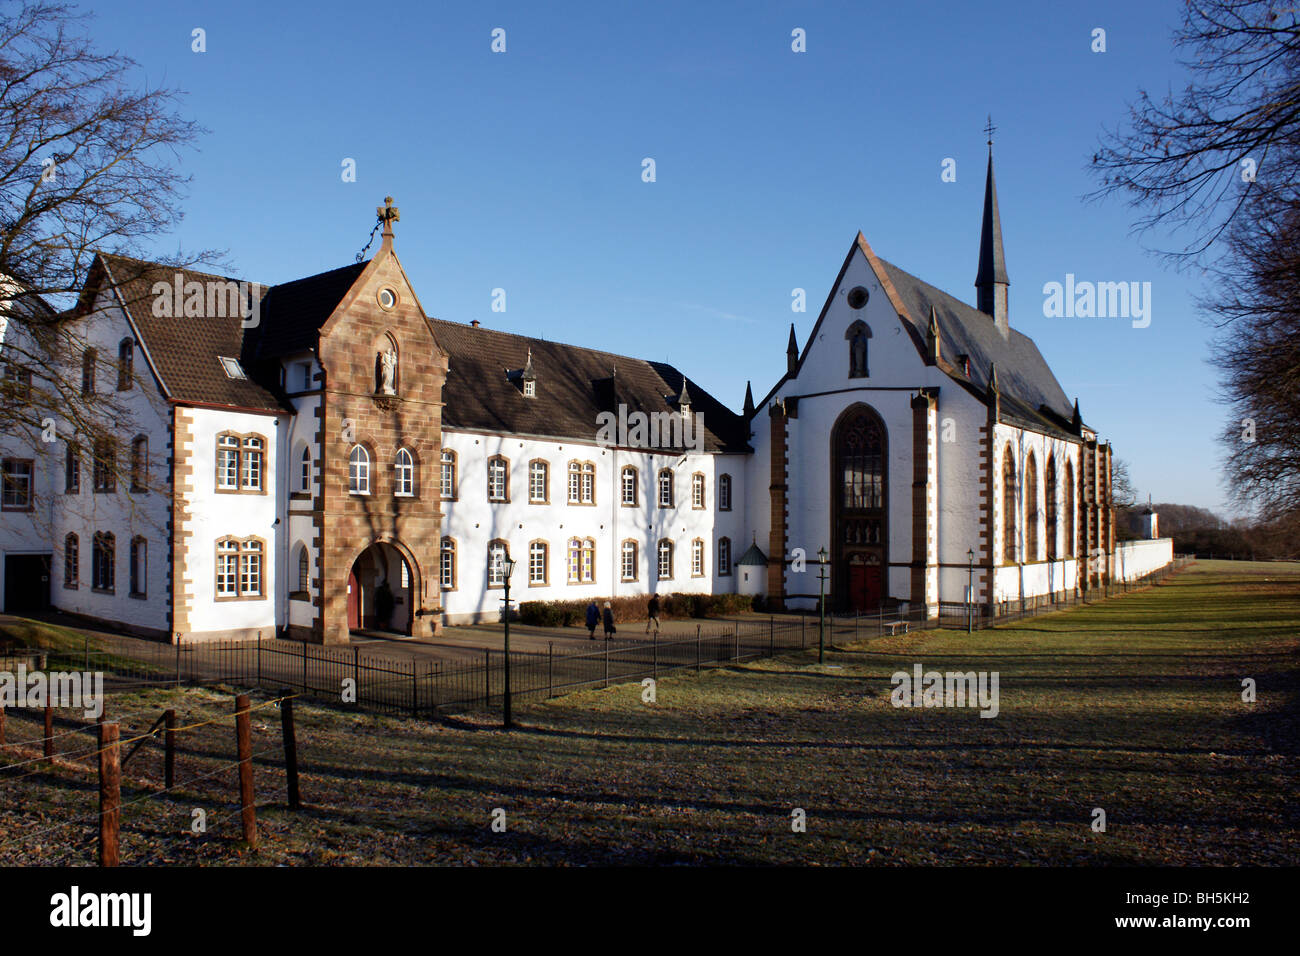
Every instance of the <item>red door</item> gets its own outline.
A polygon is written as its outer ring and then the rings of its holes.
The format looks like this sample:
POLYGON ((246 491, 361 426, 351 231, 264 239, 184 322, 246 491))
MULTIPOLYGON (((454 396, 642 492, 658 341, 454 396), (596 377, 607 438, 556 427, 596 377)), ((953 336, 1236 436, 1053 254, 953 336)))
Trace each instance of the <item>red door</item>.
POLYGON ((355 572, 351 572, 348 579, 347 603, 348 625, 350 629, 359 629, 361 625, 360 606, 360 588, 355 572))
POLYGON ((850 564, 849 569, 848 593, 849 607, 852 611, 860 612, 867 610, 867 576, 868 568, 860 564, 850 564))
POLYGON ((861 610, 873 611, 880 607, 882 590, 882 570, 880 566, 865 566, 863 569, 865 573, 864 588, 864 605, 861 610))

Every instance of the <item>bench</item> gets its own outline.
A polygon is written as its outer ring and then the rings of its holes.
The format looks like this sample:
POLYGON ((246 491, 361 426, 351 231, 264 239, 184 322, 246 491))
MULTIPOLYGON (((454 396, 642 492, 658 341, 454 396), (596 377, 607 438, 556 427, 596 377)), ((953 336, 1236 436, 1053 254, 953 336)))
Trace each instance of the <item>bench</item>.
POLYGON ((900 631, 904 634, 909 633, 909 622, 905 620, 883 621, 881 627, 888 630, 891 635, 897 635, 900 631))

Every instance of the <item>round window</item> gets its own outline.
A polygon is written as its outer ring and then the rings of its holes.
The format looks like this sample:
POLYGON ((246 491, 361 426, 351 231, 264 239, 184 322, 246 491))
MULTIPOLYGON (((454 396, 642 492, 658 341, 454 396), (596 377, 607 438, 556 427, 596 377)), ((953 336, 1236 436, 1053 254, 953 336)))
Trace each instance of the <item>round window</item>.
POLYGON ((395 292, 389 288, 382 288, 378 294, 378 301, 382 308, 387 309, 391 309, 396 304, 397 298, 395 292))
POLYGON ((850 307, 856 310, 860 309, 867 303, 869 296, 868 290, 861 286, 857 286, 850 291, 847 296, 847 300, 850 307))

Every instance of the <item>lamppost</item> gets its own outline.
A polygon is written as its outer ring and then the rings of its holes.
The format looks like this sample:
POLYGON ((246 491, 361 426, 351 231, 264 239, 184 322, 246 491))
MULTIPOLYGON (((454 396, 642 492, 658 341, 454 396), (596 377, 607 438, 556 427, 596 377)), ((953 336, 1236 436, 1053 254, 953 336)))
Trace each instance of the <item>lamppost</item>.
POLYGON ((504 553, 502 564, 504 579, 504 601, 505 605, 504 622, 504 676, 503 721, 505 729, 513 728, 510 671, 510 655, 509 632, 510 606, 510 583, 516 562, 511 558, 507 547, 504 553))
POLYGON ((974 554, 973 549, 968 549, 968 585, 967 594, 968 616, 968 634, 973 633, 973 612, 974 604, 973 599, 974 595, 973 590, 973 570, 974 554))
POLYGON ((820 599, 819 604, 819 664, 824 662, 825 601, 825 592, 827 551, 823 546, 818 553, 820 567, 819 574, 820 599))

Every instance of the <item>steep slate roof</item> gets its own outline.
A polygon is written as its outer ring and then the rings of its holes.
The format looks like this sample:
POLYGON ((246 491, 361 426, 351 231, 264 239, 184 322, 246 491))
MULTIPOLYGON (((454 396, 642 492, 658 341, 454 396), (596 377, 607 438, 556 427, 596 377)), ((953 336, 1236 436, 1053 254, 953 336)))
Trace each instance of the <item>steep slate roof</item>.
MULTIPOLYGON (((604 411, 616 412, 619 402, 626 404, 629 412, 672 412, 685 382, 682 373, 670 365, 442 320, 429 320, 436 340, 449 357, 450 367, 444 390, 443 424, 449 428, 476 429, 592 441, 597 436, 597 416, 604 411), (507 370, 520 370, 525 363, 530 348, 537 381, 536 398, 525 398, 519 386, 507 378, 507 370)), ((697 385, 691 389, 693 414, 703 415, 705 430, 703 446, 706 451, 748 451, 748 430, 744 421, 697 385)))
MULTIPOLYGON (((147 360, 157 372, 167 397, 176 401, 280 412, 285 407, 272 391, 255 381, 245 349, 244 320, 240 315, 191 317, 154 316, 152 286, 159 281, 172 285, 178 270, 184 282, 238 282, 242 280, 154 264, 102 253, 98 256, 108 270, 108 279, 139 334, 147 360), (217 358, 221 356, 239 359, 248 378, 231 379, 217 358)), ((261 297, 266 293, 266 286, 250 284, 251 295, 261 297)))
POLYGON ((354 284, 370 260, 366 260, 272 287, 263 302, 261 328, 257 334, 256 354, 261 358, 272 358, 316 348, 318 331, 354 284))
POLYGON ((877 259, 906 307, 908 319, 923 342, 932 306, 938 319, 941 357, 953 364, 959 354, 969 355, 972 375, 967 379, 958 368, 952 377, 967 381, 978 389, 987 389, 990 365, 996 363, 1004 412, 1031 415, 1034 420, 1026 423, 1036 428, 1052 423, 1053 413, 1066 423, 1073 417, 1073 407, 1032 339, 1012 327, 1005 339, 997 330, 992 317, 882 259, 877 259))

